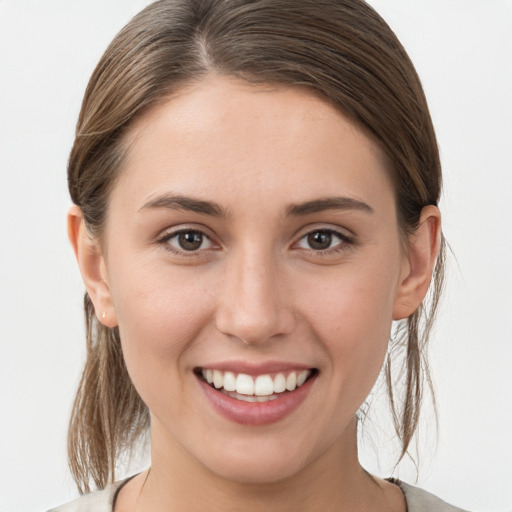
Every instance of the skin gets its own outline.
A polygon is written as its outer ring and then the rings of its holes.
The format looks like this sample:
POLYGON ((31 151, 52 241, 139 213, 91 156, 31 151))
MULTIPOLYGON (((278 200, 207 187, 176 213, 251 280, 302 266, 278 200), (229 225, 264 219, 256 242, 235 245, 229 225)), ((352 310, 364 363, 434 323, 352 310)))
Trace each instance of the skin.
POLYGON ((355 414, 371 390, 384 361, 392 320, 408 317, 417 309, 427 290, 439 246, 440 216, 436 207, 424 208, 418 231, 404 245, 397 223, 394 193, 379 146, 331 106, 305 89, 252 85, 233 79, 212 76, 187 88, 139 120, 126 138, 128 156, 110 198, 106 227, 101 242, 88 237, 79 208, 73 206, 69 215, 69 232, 87 288, 100 321, 109 327, 119 325, 126 364, 135 386, 151 412, 152 472, 138 476, 122 488, 115 510, 231 511, 406 510, 405 500, 398 487, 368 475, 358 463, 355 414), (262 362, 276 360, 306 365, 320 371, 306 399, 291 414, 276 423, 260 426, 240 425, 220 415, 204 397, 193 369, 228 360, 262 362), (216 203, 225 215, 214 215, 169 207, 169 197, 178 195, 216 203), (290 214, 291 206, 333 197, 350 198, 345 207, 290 214), (198 230, 205 234, 199 250, 185 252, 171 233, 181 229, 198 230), (334 230, 329 249, 320 251, 310 246, 307 233, 334 230))

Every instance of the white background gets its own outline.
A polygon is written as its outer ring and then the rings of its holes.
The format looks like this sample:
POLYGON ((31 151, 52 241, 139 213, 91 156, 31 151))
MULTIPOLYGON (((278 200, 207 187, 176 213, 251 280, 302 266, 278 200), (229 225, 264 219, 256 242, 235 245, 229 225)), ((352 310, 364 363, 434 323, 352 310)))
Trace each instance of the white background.
MULTIPOLYGON (((512 511, 512 123, 512 0, 374 0, 370 1, 394 29, 411 56, 424 83, 439 138, 445 178, 443 206, 445 232, 456 258, 451 258, 447 292, 431 349, 440 414, 438 451, 432 452, 434 430, 428 425, 422 430, 423 448, 417 484, 462 507, 478 512, 512 511)), ((0 512, 43 511, 76 495, 67 468, 65 451, 67 420, 84 353, 81 280, 66 238, 65 217, 69 202, 66 186, 65 168, 81 99, 90 73, 112 36, 147 2, 140 0, 45 0, 0 0, 0 512)), ((370 447, 362 453, 373 471, 378 471, 370 447)), ((406 466, 399 475, 409 479, 415 477, 406 466)), ((389 468, 384 465, 382 474, 389 475, 389 468)))

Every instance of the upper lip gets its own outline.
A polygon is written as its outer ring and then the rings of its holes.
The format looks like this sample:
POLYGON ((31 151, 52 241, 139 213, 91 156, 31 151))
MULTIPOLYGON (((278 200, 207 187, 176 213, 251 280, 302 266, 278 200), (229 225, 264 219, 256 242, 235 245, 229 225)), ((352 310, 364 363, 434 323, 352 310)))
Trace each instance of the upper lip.
POLYGON ((197 370, 201 369, 205 369, 217 370, 227 372, 240 373, 254 376, 273 373, 294 371, 295 370, 314 370, 312 366, 294 362, 270 361, 259 363, 248 361, 237 360, 235 361, 223 361, 202 365, 196 368, 197 370))

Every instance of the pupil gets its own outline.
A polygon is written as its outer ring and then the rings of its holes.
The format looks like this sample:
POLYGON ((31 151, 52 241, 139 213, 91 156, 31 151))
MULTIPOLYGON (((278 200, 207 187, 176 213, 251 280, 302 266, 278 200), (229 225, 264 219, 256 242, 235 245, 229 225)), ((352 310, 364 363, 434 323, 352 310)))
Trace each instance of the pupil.
POLYGON ((200 248, 202 244, 202 234, 198 232, 190 231, 189 232, 179 233, 179 243, 180 247, 187 251, 191 251, 196 250, 200 248))
POLYGON ((328 232, 324 231, 320 231, 312 233, 308 236, 308 242, 310 246, 314 249, 319 250, 323 250, 329 248, 331 244, 332 240, 332 234, 328 232))

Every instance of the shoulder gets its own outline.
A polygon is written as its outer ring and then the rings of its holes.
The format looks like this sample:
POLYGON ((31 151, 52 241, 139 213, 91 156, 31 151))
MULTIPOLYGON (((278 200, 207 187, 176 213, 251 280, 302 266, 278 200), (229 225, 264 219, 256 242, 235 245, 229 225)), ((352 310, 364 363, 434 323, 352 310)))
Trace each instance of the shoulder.
POLYGON ((94 492, 84 495, 77 499, 71 502, 50 510, 49 512, 113 512, 113 505, 118 491, 127 480, 124 480, 107 486, 102 490, 94 492))
POLYGON ((430 493, 426 491, 395 479, 393 482, 400 487, 404 494, 406 499, 408 512, 468 512, 464 510, 451 505, 430 493))

